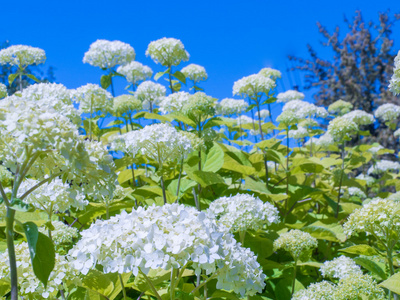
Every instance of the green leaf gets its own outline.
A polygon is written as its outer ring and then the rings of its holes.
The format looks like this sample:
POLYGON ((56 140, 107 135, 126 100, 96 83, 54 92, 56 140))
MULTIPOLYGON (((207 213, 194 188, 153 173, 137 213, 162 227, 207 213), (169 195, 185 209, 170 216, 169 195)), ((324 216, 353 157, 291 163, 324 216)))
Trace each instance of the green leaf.
POLYGON ((112 80, 110 75, 102 75, 100 81, 101 86, 103 89, 107 89, 111 84, 112 80))
POLYGON ((186 84, 186 79, 185 75, 181 72, 177 70, 177 72, 176 70, 173 74, 173 76, 183 83, 186 84))
POLYGON ((86 288, 102 295, 106 296, 110 295, 113 291, 114 289, 114 285, 112 281, 107 277, 107 275, 101 272, 94 269, 93 269, 88 272, 88 274, 83 277, 82 282, 82 286, 86 288))
POLYGON ((17 198, 12 201, 10 206, 13 210, 23 212, 33 212, 35 211, 35 207, 33 205, 25 203, 21 200, 17 198))
POLYGON ((177 83, 172 86, 173 90, 173 91, 178 92, 180 91, 182 86, 181 87, 181 83, 177 83))
POLYGON ((224 153, 222 149, 218 144, 214 142, 213 146, 209 151, 206 156, 205 162, 202 166, 202 170, 205 171, 212 172, 216 172, 221 169, 224 163, 224 153))
POLYGON ((397 273, 390 277, 386 280, 379 284, 379 286, 386 288, 391 291, 397 294, 400 294, 400 272, 397 273))
MULTIPOLYGON (((180 190, 179 195, 181 198, 183 193, 184 193, 191 188, 197 185, 198 184, 194 181, 187 178, 182 178, 180 184, 180 190)), ((177 191, 178 179, 176 179, 172 181, 171 182, 168 186, 168 190, 172 195, 176 195, 177 191)))
POLYGON ((8 80, 10 87, 14 81, 19 74, 11 74, 8 76, 8 80))
POLYGON ((26 74, 27 77, 35 81, 35 82, 39 82, 41 81, 32 74, 26 74))
POLYGON ((341 226, 336 223, 330 223, 326 224, 320 221, 318 221, 308 226, 302 228, 303 231, 310 233, 310 235, 318 239, 326 240, 336 242, 344 242, 346 238, 346 237, 341 226))
POLYGON ((356 245, 341 249, 339 251, 351 254, 363 255, 368 256, 372 256, 379 255, 379 252, 374 248, 368 245, 363 244, 361 245, 356 245))
POLYGON ((220 175, 213 172, 199 171, 197 171, 199 170, 191 172, 189 171, 187 175, 190 178, 198 183, 203 187, 207 187, 207 186, 220 183, 224 184, 225 182, 223 178, 220 175))
MULTIPOLYGON (((363 267, 374 274, 378 276, 380 280, 384 280, 387 279, 387 276, 384 270, 378 263, 368 258, 364 257, 355 257, 357 258, 353 258, 353 259, 356 263, 357 264, 363 267)), ((386 266, 384 264, 380 264, 384 267, 386 266)))
POLYGON ((55 265, 55 253, 54 246, 50 238, 43 234, 39 232, 37 226, 32 222, 25 222, 23 226, 28 244, 33 270, 36 276, 44 285, 46 288, 50 274, 53 269, 55 265))
POLYGON ((166 74, 170 71, 169 70, 168 68, 167 70, 163 72, 159 72, 155 74, 154 79, 156 81, 162 76, 165 74, 166 74))

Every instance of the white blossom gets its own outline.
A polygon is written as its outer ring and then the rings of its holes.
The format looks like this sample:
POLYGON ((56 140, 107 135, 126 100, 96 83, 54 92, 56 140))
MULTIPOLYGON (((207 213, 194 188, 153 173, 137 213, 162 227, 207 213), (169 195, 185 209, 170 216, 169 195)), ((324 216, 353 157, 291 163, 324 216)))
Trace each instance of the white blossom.
POLYGON ((254 75, 247 76, 235 82, 233 86, 233 95, 237 95, 246 96, 252 98, 258 97, 260 93, 268 94, 270 90, 274 89, 276 85, 273 80, 260 74, 252 74, 254 75))
POLYGON ((8 94, 6 85, 5 85, 2 83, 0 83, 0 99, 7 97, 8 94))
POLYGON ((395 94, 396 95, 400 94, 400 50, 394 60, 394 73, 391 78, 389 86, 389 90, 395 94))
POLYGON ((229 98, 225 98, 216 104, 216 110, 217 114, 223 115, 226 116, 231 116, 233 115, 242 113, 247 109, 248 105, 244 100, 240 99, 241 100, 229 98))
POLYGON ((323 277, 327 277, 339 279, 344 279, 350 276, 359 276, 363 274, 360 267, 355 263, 352 259, 342 255, 342 256, 336 258, 331 261, 326 261, 320 268, 321 273, 323 277))
POLYGON ((39 48, 29 46, 21 45, 13 45, 1 50, 0 51, 0 64, 4 65, 8 64, 12 66, 16 66, 22 69, 30 65, 41 64, 45 62, 46 58, 45 51, 39 48))
POLYGON ((79 111, 83 113, 93 113, 98 111, 107 112, 111 112, 113 107, 112 95, 107 91, 99 86, 95 84, 87 84, 78 88, 72 92, 75 98, 75 101, 79 103, 79 111))
POLYGON ((166 93, 166 89, 163 85, 150 81, 144 81, 138 86, 136 91, 134 95, 135 95, 135 97, 141 101, 144 108, 149 108, 152 110, 154 107, 154 105, 158 105, 160 102, 164 97, 166 93))
POLYGON ((361 110, 355 110, 353 111, 352 111, 343 115, 343 118, 346 118, 354 122, 358 125, 369 125, 373 123, 374 123, 375 119, 373 115, 361 110))
POLYGON ((379 161, 378 161, 369 168, 367 172, 369 174, 379 174, 383 173, 387 171, 396 171, 400 169, 400 163, 392 161, 386 160, 381 160, 379 161))
POLYGON ((381 119, 385 122, 392 122, 396 120, 399 117, 400 113, 400 106, 391 103, 387 103, 378 107, 374 114, 376 118, 381 119))
POLYGON ((135 84, 141 81, 143 81, 151 77, 153 73, 152 69, 149 67, 144 65, 139 62, 133 61, 130 62, 117 68, 117 72, 125 76, 126 80, 131 83, 135 84))
POLYGON ((159 104, 160 110, 163 114, 165 114, 177 112, 182 112, 182 109, 185 104, 189 101, 190 94, 187 92, 182 91, 174 93, 173 93, 163 98, 159 104))
POLYGON ((286 103, 295 100, 303 100, 305 97, 306 96, 302 93, 295 90, 288 90, 288 91, 281 93, 280 92, 277 96, 277 102, 280 103, 286 103))
POLYGON ((185 49, 183 44, 180 40, 173 38, 163 38, 155 41, 153 41, 149 44, 145 54, 153 59, 156 63, 160 63, 161 65, 170 67, 179 65, 183 61, 188 61, 190 56, 188 52, 185 49))
POLYGON ((277 80, 275 79, 281 78, 281 72, 278 70, 267 67, 262 69, 261 69, 258 74, 262 75, 275 81, 277 80))
POLYGON ((204 67, 196 64, 189 64, 189 65, 183 68, 182 68, 181 72, 185 75, 186 78, 188 78, 196 83, 207 79, 208 77, 207 73, 204 67))

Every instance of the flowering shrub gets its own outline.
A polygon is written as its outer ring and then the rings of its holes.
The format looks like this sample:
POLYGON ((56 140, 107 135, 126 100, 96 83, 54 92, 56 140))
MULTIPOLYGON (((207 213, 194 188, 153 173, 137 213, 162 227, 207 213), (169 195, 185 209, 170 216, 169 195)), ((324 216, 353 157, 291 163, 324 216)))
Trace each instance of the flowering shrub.
MULTIPOLYGON (((9 95, 10 87, 0 84, 0 256, 0 296, 5 299, 175 299, 238 299, 246 296, 252 299, 347 299, 399 299, 400 206, 399 161, 395 149, 387 149, 378 144, 368 145, 368 137, 383 123, 393 132, 389 139, 398 140, 400 107, 392 103, 383 103, 372 115, 339 99, 328 107, 316 106, 302 92, 291 90, 277 94, 281 72, 270 67, 233 82, 233 94, 243 99, 224 98, 220 100, 198 85, 209 78, 204 67, 192 63, 185 66, 190 57, 181 41, 173 38, 164 38, 149 43, 146 54, 165 69, 155 74, 150 67, 134 61, 136 54, 132 46, 118 41, 97 40, 84 55, 84 62, 101 69, 100 85, 90 83, 71 91, 61 84, 45 83, 34 84, 9 95), (112 82, 115 77, 128 82, 127 92, 116 96, 112 82), (272 115, 278 102, 284 106, 278 116, 272 115)), ((12 46, 0 51, 0 63, 15 66, 16 73, 9 76, 9 85, 17 77, 30 76, 28 65, 43 63, 46 58, 43 50, 27 46, 12 46)), ((388 85, 393 94, 398 94, 398 55, 392 80, 388 85)))

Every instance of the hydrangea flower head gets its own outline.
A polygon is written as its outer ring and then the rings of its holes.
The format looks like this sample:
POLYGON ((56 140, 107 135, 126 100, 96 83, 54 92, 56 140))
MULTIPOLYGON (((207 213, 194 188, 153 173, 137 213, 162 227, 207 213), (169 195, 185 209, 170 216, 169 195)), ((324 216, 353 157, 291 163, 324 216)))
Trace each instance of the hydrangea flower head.
POLYGON ((280 103, 286 103, 295 100, 303 100, 305 97, 306 96, 302 93, 295 90, 288 90, 288 91, 281 93, 280 92, 277 96, 277 102, 280 103))
POLYGON ((387 103, 378 107, 374 114, 376 118, 383 120, 385 122, 392 122, 396 120, 400 115, 400 106, 391 103, 387 103))
POLYGON ((208 78, 208 75, 204 67, 196 64, 189 64, 189 65, 183 68, 182 69, 181 71, 185 76, 187 78, 194 81, 195 83, 198 82, 205 80, 208 78))
POLYGON ((391 81, 390 79, 389 89, 392 93, 396 95, 400 94, 400 50, 394 60, 394 73, 392 76, 391 81))
POLYGON ((131 112, 142 109, 142 102, 133 96, 131 95, 120 95, 122 96, 115 97, 113 103, 113 110, 117 115, 121 115, 124 113, 131 112))
POLYGON ((185 266, 194 270, 196 274, 200 274, 203 269, 206 275, 216 274, 217 288, 231 290, 242 295, 253 295, 257 292, 261 292, 265 285, 264 281, 265 277, 253 252, 240 246, 231 234, 219 232, 215 220, 204 212, 200 212, 193 207, 175 204, 167 204, 160 207, 154 205, 145 209, 141 207, 129 213, 123 212, 104 221, 99 219, 89 228, 81 232, 82 237, 69 253, 75 268, 85 274, 97 264, 102 265, 104 273, 121 273, 132 272, 135 276, 140 272, 147 274, 150 269, 160 269, 181 268, 185 266))
POLYGON ((151 68, 142 64, 136 61, 132 61, 128 63, 117 68, 117 73, 119 73, 125 76, 126 80, 131 83, 135 84, 141 81, 144 81, 152 76, 153 72, 151 68))
MULTIPOLYGON (((73 240, 78 238, 79 236, 78 229, 74 227, 71 227, 60 221, 52 221, 51 225, 55 228, 51 232, 52 240, 57 249, 64 245, 68 245, 72 244, 73 240)), ((47 235, 47 228, 43 227, 39 227, 39 231, 44 234, 47 235)))
POLYGON ((355 263, 352 259, 345 256, 341 256, 330 261, 326 261, 320 268, 321 273, 323 277, 326 277, 340 279, 344 279, 351 276, 359 276, 363 274, 360 267, 355 263))
POLYGON ((244 100, 240 100, 229 98, 225 98, 216 104, 216 110, 217 114, 223 115, 226 116, 231 116, 236 114, 240 114, 244 112, 247 109, 248 105, 244 100))
POLYGON ((78 88, 73 92, 76 102, 79 102, 79 111, 85 113, 93 113, 98 111, 107 112, 111 112, 113 105, 112 96, 109 92, 102 88, 98 85, 94 84, 87 84, 78 88))
POLYGON ((6 85, 5 85, 1 83, 0 84, 0 99, 7 97, 8 94, 6 85))
POLYGON ((353 111, 352 111, 343 115, 343 118, 346 118, 354 122, 358 125, 369 125, 373 123, 374 123, 375 119, 373 115, 361 110, 355 110, 353 111))
POLYGON ((245 124, 253 123, 255 121, 252 118, 246 115, 242 115, 240 116, 236 119, 239 126, 245 124))
POLYGON ((349 187, 348 190, 349 195, 351 196, 355 196, 361 199, 365 199, 366 198, 366 194, 360 189, 357 187, 349 187))
POLYGON ((357 124, 353 121, 347 118, 341 117, 337 117, 329 122, 328 128, 327 132, 337 141, 342 141, 351 139, 351 136, 355 134, 358 130, 358 128, 357 124))
POLYGON ((190 94, 187 92, 181 91, 179 92, 173 93, 163 98, 159 104, 160 110, 163 114, 182 112, 182 109, 185 104, 189 102, 189 100, 190 94))
POLYGON ((328 109, 329 113, 336 114, 339 116, 341 116, 350 112, 353 107, 353 105, 349 102, 340 99, 329 105, 328 109))
POLYGON ((233 95, 246 96, 252 98, 258 97, 260 93, 268 94, 270 90, 274 89, 276 85, 274 81, 270 78, 264 76, 260 74, 254 74, 242 78, 234 83, 233 88, 233 95))
POLYGON ((114 67, 117 65, 124 65, 134 60, 136 55, 135 51, 131 45, 118 41, 98 40, 91 44, 89 50, 84 54, 83 63, 87 63, 93 66, 102 68, 103 69, 109 69, 114 67))
POLYGON ((154 105, 158 105, 165 95, 166 93, 166 89, 163 85, 150 81, 144 81, 138 86, 136 91, 135 92, 135 97, 141 101, 144 108, 153 108, 154 105))
POLYGON ((305 289, 300 290, 294 293, 293 297, 290 299, 295 300, 336 300, 336 298, 334 298, 335 286, 335 285, 327 281, 323 281, 318 283, 313 283, 311 284, 305 289))
POLYGON ((46 59, 45 51, 39 48, 29 46, 21 45, 13 45, 1 50, 0 51, 0 65, 4 65, 8 64, 12 66, 16 66, 23 69, 30 65, 35 65, 44 63, 46 59))
POLYGON ((275 81, 277 80, 275 79, 281 78, 281 72, 278 70, 267 67, 262 69, 261 69, 258 74, 265 76, 265 77, 270 78, 275 81))
POLYGON ((190 56, 188 52, 185 49, 183 43, 179 39, 171 38, 165 38, 165 37, 155 41, 153 41, 149 44, 145 54, 153 59, 156 63, 160 63, 161 65, 170 67, 171 66, 175 66, 179 65, 183 61, 188 61, 190 56))
POLYGON ((368 169, 367 173, 370 175, 373 174, 381 174, 388 171, 396 171, 400 169, 400 163, 392 161, 386 160, 381 160, 379 161, 378 161, 368 169))
POLYGON ((379 287, 370 275, 360 275, 355 276, 349 276, 344 278, 340 280, 335 290, 334 297, 335 300, 362 299, 371 299, 382 300, 386 299, 384 290, 379 287))
POLYGON ((182 107, 182 113, 186 114, 187 115, 192 115, 196 116, 200 115, 207 116, 213 116, 215 113, 215 107, 214 109, 216 99, 208 95, 203 92, 196 92, 196 93, 189 96, 188 101, 189 102, 184 103, 182 107))
POLYGON ((258 230, 265 224, 269 225, 279 222, 279 212, 271 203, 263 203, 259 198, 246 194, 239 194, 235 196, 225 197, 221 197, 213 201, 210 205, 208 211, 216 216, 216 217, 223 226, 226 226, 227 230, 231 232, 244 232, 248 230, 258 230))
POLYGON ((317 240, 308 233, 297 229, 293 229, 289 231, 280 235, 280 237, 274 241, 273 245, 274 251, 279 250, 277 249, 282 249, 290 253, 290 254, 296 262, 298 260, 304 261, 308 260, 311 254, 312 250, 318 246, 317 240))

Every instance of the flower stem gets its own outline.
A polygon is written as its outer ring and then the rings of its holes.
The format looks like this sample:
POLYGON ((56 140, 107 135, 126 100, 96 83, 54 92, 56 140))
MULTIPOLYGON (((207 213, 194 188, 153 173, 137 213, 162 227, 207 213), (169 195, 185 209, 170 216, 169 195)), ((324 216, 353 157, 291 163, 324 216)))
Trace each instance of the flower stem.
POLYGON ((6 232, 7 246, 9 258, 10 271, 11 283, 11 300, 18 300, 18 283, 17 270, 15 250, 14 243, 14 234, 13 229, 14 223, 15 211, 8 206, 7 205, 6 220, 6 232))
POLYGON ((141 275, 142 274, 149 286, 152 291, 157 299, 159 300, 163 300, 155 288, 153 284, 149 278, 140 270, 141 275))
POLYGON ((163 178, 163 175, 161 175, 161 183, 163 196, 164 204, 167 204, 167 199, 165 190, 165 186, 163 178))
POLYGON ((123 299, 126 300, 127 300, 127 297, 123 281, 121 274, 118 274, 120 282, 123 295, 123 299))
POLYGON ((295 289, 296 276, 297 270, 297 261, 295 261, 293 273, 292 289, 291 293, 292 297, 295 289))
POLYGON ((177 198, 176 202, 179 203, 179 198, 180 186, 182 174, 183 168, 183 164, 184 160, 183 158, 181 159, 180 170, 178 179, 177 190, 176 194, 177 198))
POLYGON ((337 207, 335 215, 336 218, 338 218, 339 212, 340 202, 340 198, 342 183, 343 178, 344 174, 344 159, 345 145, 345 141, 343 141, 342 148, 341 157, 342 155, 342 164, 340 177, 339 184, 338 196, 337 203, 337 207))

